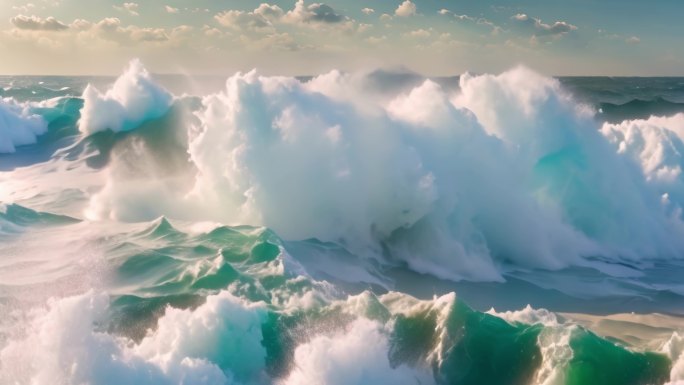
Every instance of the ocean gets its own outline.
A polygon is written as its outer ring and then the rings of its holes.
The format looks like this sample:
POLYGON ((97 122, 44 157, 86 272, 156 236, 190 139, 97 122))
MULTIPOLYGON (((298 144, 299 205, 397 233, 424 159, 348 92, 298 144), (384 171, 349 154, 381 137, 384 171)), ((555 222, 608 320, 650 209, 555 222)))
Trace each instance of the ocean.
POLYGON ((311 77, 262 76, 255 72, 201 77, 151 74, 135 60, 119 77, 0 76, 0 384, 545 384, 684 384, 684 78, 545 77, 521 66, 497 75, 467 73, 457 77, 429 78, 401 71, 333 72, 311 77))

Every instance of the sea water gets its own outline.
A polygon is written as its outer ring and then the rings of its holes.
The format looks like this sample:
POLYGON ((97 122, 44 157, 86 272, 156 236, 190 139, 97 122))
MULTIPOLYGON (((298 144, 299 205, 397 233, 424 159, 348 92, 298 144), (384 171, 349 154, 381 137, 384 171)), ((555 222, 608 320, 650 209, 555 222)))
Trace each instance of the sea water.
POLYGON ((456 78, 431 78, 394 72, 345 73, 337 71, 306 78, 262 76, 255 72, 216 77, 153 76, 134 60, 120 77, 1 77, 0 87, 0 384, 675 384, 684 381, 684 175, 684 78, 548 78, 521 67, 496 75, 464 74, 456 78))

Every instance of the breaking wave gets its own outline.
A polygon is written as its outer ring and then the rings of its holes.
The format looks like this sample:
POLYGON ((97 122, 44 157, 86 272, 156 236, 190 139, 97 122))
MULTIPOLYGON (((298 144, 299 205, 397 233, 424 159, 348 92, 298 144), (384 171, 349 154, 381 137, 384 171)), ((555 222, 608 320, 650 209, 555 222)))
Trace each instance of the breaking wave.
MULTIPOLYGON (((614 133, 619 125, 599 125, 590 108, 574 101, 557 82, 520 67, 499 75, 461 76, 459 91, 449 92, 431 80, 384 98, 366 98, 358 77, 333 71, 305 82, 293 78, 260 76, 254 72, 229 77, 224 91, 204 97, 200 103, 185 102, 195 112, 177 127, 166 123, 167 135, 174 140, 164 149, 141 133, 150 127, 137 124, 168 115, 172 96, 152 82, 136 61, 106 94, 137 109, 132 119, 127 112, 92 128, 91 116, 106 116, 117 110, 98 104, 104 98, 87 92, 80 127, 86 133, 110 127, 113 131, 128 130, 137 125, 141 136, 111 161, 107 186, 90 200, 89 216, 130 221, 150 220, 161 215, 192 220, 209 220, 269 227, 288 240, 314 238, 338 243, 357 255, 408 265, 414 270, 453 280, 500 280, 501 265, 555 269, 580 264, 587 256, 629 261, 679 257, 684 249, 684 228, 679 214, 682 198, 674 181, 655 183, 642 161, 621 151, 614 133), (165 167, 171 158, 178 167, 165 167)), ((660 140, 682 143, 672 120, 659 120, 660 140)), ((641 121, 631 121, 638 132, 646 130, 641 121)))
MULTIPOLYGON (((479 311, 466 305, 453 291, 457 282, 491 303, 521 285, 559 304, 572 297, 587 311, 620 301, 620 310, 651 301, 654 309, 681 313, 684 185, 684 115, 607 122, 591 107, 578 102, 558 81, 519 67, 498 75, 461 75, 457 87, 416 76, 332 72, 309 79, 262 76, 255 72, 233 74, 220 91, 201 96, 177 95, 158 84, 137 60, 108 88, 88 84, 80 98, 69 94, 79 83, 50 84, 49 100, 2 99, 0 112, 0 256, 0 314, 0 364, 0 383, 253 384, 540 384, 681 384, 684 379, 684 331, 678 318, 657 314, 596 316, 555 312, 532 308, 479 311)), ((20 84, 2 92, 28 93, 20 84)))

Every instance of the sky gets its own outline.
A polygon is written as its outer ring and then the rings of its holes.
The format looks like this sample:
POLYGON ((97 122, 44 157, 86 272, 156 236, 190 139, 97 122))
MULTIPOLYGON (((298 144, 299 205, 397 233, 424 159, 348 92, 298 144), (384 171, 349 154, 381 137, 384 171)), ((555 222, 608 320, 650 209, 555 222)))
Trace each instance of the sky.
POLYGON ((131 58, 140 58, 151 71, 158 73, 223 74, 255 68, 265 74, 312 75, 335 69, 350 71, 378 69, 405 69, 433 76, 450 76, 468 71, 497 73, 517 65, 524 65, 547 75, 684 76, 684 22, 684 0, 327 0, 323 3, 306 0, 272 0, 268 2, 239 0, 0 0, 0 74, 81 75, 117 74, 131 58))

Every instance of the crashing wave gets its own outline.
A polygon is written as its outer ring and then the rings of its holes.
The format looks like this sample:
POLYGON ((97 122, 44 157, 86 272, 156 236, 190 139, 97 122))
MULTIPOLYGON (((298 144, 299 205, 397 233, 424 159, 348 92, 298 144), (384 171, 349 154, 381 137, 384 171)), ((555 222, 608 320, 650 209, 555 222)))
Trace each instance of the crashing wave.
POLYGON ((84 106, 81 110, 79 125, 80 132, 87 134, 108 130, 116 132, 133 130, 146 121, 155 119, 164 115, 170 109, 173 99, 172 95, 162 87, 156 84, 149 73, 138 60, 134 60, 129 65, 124 74, 119 77, 109 90, 103 93, 93 86, 89 84, 83 93, 84 106))
MULTIPOLYGON (((139 144, 125 151, 124 173, 114 161, 105 190, 93 197, 88 216, 138 221, 163 216, 270 227, 286 239, 316 239, 338 243, 358 255, 406 264, 417 271, 455 280, 501 280, 501 264, 554 270, 580 263, 585 256, 630 260, 678 257, 684 249, 684 227, 676 211, 663 206, 663 193, 678 206, 676 191, 654 191, 650 183, 617 146, 606 125, 601 131, 589 108, 576 103, 556 81, 518 67, 501 75, 461 76, 459 92, 450 93, 429 79, 409 91, 374 101, 363 97, 362 77, 333 72, 303 82, 291 77, 263 77, 254 72, 229 77, 224 91, 204 97, 193 118, 188 119, 187 146, 184 138, 175 141, 175 147, 151 155, 139 144), (170 153, 184 158, 186 150, 191 159, 179 176, 168 170, 156 175, 170 153)), ((94 97, 88 91, 80 125, 87 133, 101 129, 128 130, 168 111, 172 97, 155 84, 138 62, 134 62, 107 94, 94 97), (118 110, 100 101, 121 99, 119 113, 104 123, 87 123, 118 110)))
POLYGON ((26 103, 20 103, 10 98, 0 98, 0 154, 5 153, 14 153, 18 146, 28 145, 36 143, 37 137, 47 132, 48 123, 40 116, 31 112, 30 106, 26 103))

